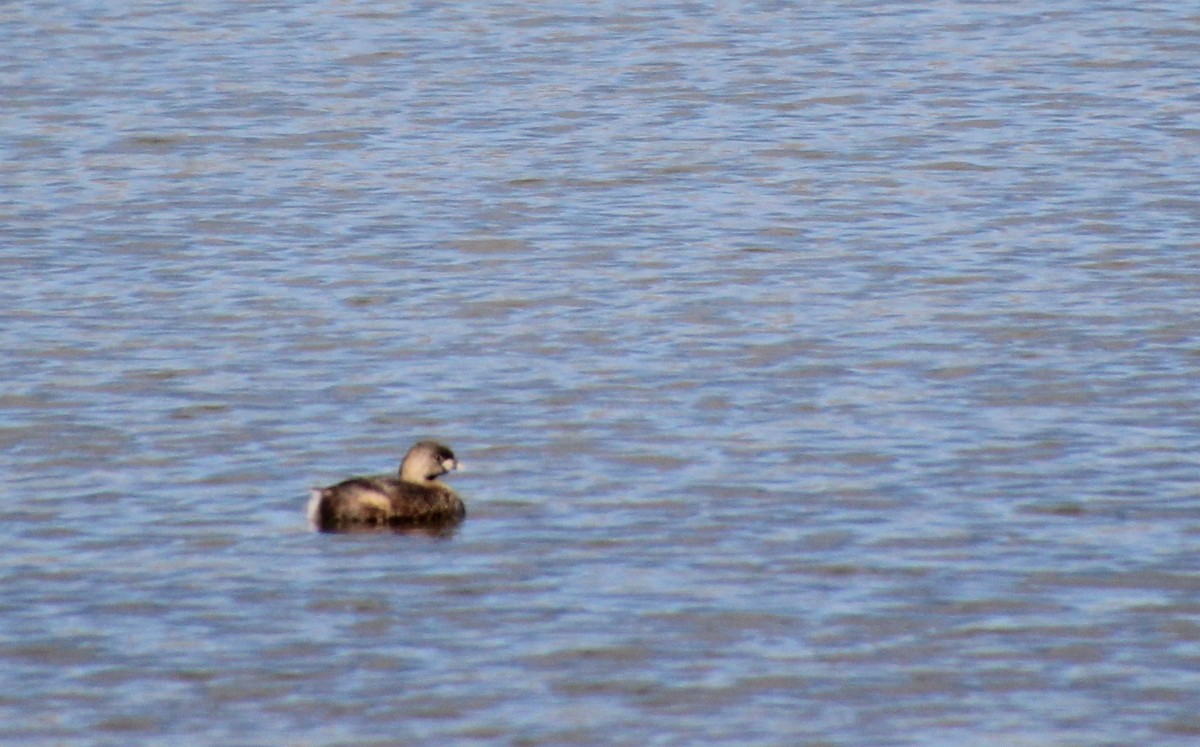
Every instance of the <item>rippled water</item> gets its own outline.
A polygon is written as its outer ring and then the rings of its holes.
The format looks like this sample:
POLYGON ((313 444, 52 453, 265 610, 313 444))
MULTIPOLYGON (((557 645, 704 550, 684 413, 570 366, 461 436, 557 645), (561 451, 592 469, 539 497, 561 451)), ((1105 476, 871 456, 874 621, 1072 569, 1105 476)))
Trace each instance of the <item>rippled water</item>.
POLYGON ((6 4, 0 14, 0 476, 0 739, 22 744, 1004 745, 1193 744, 1200 735, 1200 198, 1200 16, 1191 3, 539 3, 201 2, 6 4), (357 473, 389 471, 413 439, 444 438, 468 465, 455 480, 471 515, 453 538, 315 535, 303 523, 306 488, 357 473))

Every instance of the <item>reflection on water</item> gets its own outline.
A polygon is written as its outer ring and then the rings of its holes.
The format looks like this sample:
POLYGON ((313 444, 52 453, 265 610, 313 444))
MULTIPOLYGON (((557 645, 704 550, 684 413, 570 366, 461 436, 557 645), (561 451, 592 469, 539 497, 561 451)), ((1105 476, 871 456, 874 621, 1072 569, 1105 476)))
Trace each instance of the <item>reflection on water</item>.
POLYGON ((463 521, 459 519, 445 519, 443 520, 411 521, 400 521, 381 526, 349 526, 320 528, 310 525, 314 531, 327 534, 392 534, 400 536, 425 537, 433 539, 450 539, 457 533, 463 521))
POLYGON ((1199 734, 1197 508, 1200 203, 1190 196, 1197 163, 1195 11, 1181 3, 913 7, 908 4, 538 6, 466 3, 402 6, 365 2, 288 5, 209 2, 122 8, 24 3, 0 13, 5 48, 0 180, 0 475, 0 739, 32 745, 185 741, 198 744, 1191 744, 1199 734), (479 467, 456 479, 471 513, 462 525, 334 535, 310 533, 303 518, 307 487, 370 471, 425 434, 453 441, 479 467))

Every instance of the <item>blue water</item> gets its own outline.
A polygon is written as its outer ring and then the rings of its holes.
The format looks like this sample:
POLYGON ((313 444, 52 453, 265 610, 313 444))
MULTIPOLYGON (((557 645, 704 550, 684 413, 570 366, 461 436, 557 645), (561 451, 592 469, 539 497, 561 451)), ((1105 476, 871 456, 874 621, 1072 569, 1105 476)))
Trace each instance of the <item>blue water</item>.
POLYGON ((1200 733, 1200 468, 1200 199, 1200 17, 1188 3, 668 3, 202 3, 15 3, 0 9, 0 627, 0 741, 23 744, 1000 745, 1191 745, 1200 733), (387 470, 420 437, 445 439, 467 465, 452 481, 468 503, 469 518, 452 537, 312 534, 304 522, 308 487, 387 470))

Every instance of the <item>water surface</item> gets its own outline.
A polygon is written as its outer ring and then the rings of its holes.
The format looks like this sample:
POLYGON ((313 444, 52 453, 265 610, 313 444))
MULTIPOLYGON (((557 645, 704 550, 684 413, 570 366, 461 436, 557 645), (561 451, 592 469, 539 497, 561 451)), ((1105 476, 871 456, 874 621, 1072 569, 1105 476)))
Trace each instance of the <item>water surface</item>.
POLYGON ((0 466, 0 738, 25 745, 104 744, 922 745, 1186 745, 1200 735, 1200 488, 1200 199, 1200 17, 1188 3, 716 3, 234 3, 215 0, 113 9, 90 3, 15 3, 0 12, 0 466), (469 469, 454 478, 471 514, 453 538, 314 535, 302 520, 308 486, 392 468, 411 441, 430 435, 450 442, 469 469))

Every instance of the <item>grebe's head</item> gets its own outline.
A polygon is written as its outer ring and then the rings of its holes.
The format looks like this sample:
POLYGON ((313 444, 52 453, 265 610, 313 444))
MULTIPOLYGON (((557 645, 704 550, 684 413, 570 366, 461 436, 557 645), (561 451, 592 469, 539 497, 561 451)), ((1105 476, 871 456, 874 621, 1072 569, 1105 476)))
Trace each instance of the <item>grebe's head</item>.
POLYGON ((400 478, 406 481, 421 483, 435 480, 442 475, 458 468, 458 462, 449 447, 436 441, 421 441, 414 445, 403 458, 400 468, 400 478))

